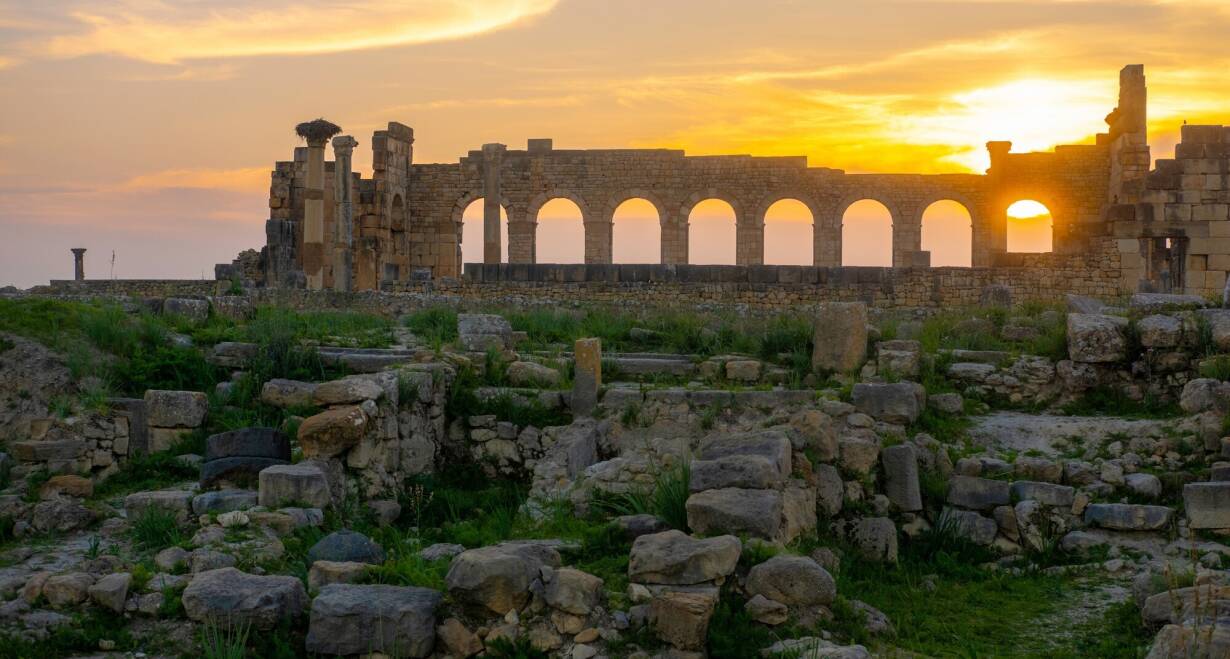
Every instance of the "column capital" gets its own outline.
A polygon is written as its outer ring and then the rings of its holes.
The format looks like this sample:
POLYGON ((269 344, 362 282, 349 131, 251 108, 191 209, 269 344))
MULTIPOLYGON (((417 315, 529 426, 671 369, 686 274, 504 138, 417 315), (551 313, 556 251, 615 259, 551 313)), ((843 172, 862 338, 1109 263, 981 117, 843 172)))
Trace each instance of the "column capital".
POLYGON ((87 248, 71 248, 70 251, 75 255, 79 257, 84 254, 87 250, 87 248))
POLYGON ((334 151, 336 157, 351 157, 353 149, 360 144, 353 136, 345 135, 332 138, 332 144, 334 151))

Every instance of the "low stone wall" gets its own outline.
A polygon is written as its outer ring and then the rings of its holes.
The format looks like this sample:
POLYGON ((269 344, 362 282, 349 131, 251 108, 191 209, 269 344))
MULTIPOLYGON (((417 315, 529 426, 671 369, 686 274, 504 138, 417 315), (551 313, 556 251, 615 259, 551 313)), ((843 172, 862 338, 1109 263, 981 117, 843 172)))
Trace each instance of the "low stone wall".
POLYGON ((68 295, 116 295, 138 297, 186 297, 219 295, 232 286, 230 281, 203 280, 111 279, 77 281, 73 280, 51 280, 48 286, 36 288, 30 292, 41 294, 68 295))
MULTIPOLYGON (((277 304, 303 310, 340 309, 395 315, 438 304, 456 305, 547 304, 587 302, 619 306, 722 307, 768 311, 804 308, 828 301, 861 301, 878 308, 936 308, 975 305, 989 286, 1007 287, 1014 301, 1030 299, 1057 299, 1068 293, 1105 298, 1125 292, 1119 270, 1120 256, 1113 240, 1093 240, 1087 251, 1077 254, 1012 254, 1000 259, 1001 266, 977 268, 917 268, 615 264, 466 264, 464 280, 445 278, 429 281, 397 283, 387 290, 346 293, 284 289, 251 289, 246 297, 253 304, 277 304)), ((54 281, 32 293, 65 296, 201 297, 218 296, 230 283, 193 280, 88 280, 83 282, 54 281)))

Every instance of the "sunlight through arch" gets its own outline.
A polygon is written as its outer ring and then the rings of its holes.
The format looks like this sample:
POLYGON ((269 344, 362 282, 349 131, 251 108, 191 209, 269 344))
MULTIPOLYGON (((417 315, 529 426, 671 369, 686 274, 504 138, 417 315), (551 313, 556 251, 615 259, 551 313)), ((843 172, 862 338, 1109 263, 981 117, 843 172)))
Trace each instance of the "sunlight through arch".
MULTIPOLYGON (((466 207, 462 215, 462 241, 461 245, 462 263, 484 263, 484 198, 478 198, 466 207)), ((501 205, 500 213, 501 257, 500 262, 504 263, 508 262, 508 223, 506 209, 501 205)))
POLYGON ((689 215, 688 264, 701 264, 732 265, 736 263, 736 219, 733 207, 725 201, 711 198, 700 202, 693 207, 689 215))
POLYGON ((1007 210, 1007 251, 1011 253, 1045 253, 1053 251, 1053 217, 1049 209, 1040 202, 1028 199, 1015 202, 1007 210))
POLYGON ((940 200, 929 205, 923 213, 921 223, 921 249, 930 252, 930 262, 932 267, 970 267, 972 263, 972 220, 968 209, 961 203, 951 200, 940 200))
POLYGON ((630 198, 621 203, 616 209, 612 217, 613 262, 619 264, 655 264, 661 262, 661 225, 658 210, 651 202, 643 198, 630 198))
POLYGON ((851 204, 845 211, 842 218, 842 265, 891 267, 893 263, 892 244, 893 223, 891 212, 880 202, 870 199, 864 199, 851 204))
POLYGON ((559 263, 578 264, 585 263, 585 230, 582 212, 575 202, 565 198, 555 198, 542 205, 537 214, 536 245, 536 262, 541 263, 559 263))
POLYGON ((813 239, 814 219, 810 209, 803 203, 796 199, 789 198, 779 200, 770 206, 764 216, 764 263, 774 265, 812 265, 814 261, 813 239))

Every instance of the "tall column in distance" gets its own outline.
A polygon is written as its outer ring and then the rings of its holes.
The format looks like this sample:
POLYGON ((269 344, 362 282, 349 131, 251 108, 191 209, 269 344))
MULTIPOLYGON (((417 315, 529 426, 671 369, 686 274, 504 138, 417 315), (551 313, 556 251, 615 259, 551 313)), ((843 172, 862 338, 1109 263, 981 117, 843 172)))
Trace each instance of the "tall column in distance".
POLYGON ((500 231, 500 222, 502 191, 501 186, 501 164, 506 145, 494 144, 484 144, 482 148, 484 168, 483 174, 484 192, 484 260, 484 264, 499 264, 502 259, 502 249, 500 231))
POLYGON ((308 290, 319 290, 323 288, 325 255, 324 250, 324 192, 323 185, 325 144, 334 136, 342 131, 339 127, 323 119, 318 119, 296 125, 296 133, 308 143, 307 174, 304 195, 304 221, 302 263, 308 290))
POLYGON ((353 268, 353 244, 352 153, 358 142, 351 136, 339 136, 332 139, 335 158, 335 197, 338 207, 336 227, 338 232, 334 242, 334 263, 333 280, 334 290, 348 292, 353 290, 352 272, 353 268))
POLYGON ((87 251, 86 248, 72 248, 71 251, 74 256, 74 281, 84 281, 84 253, 87 251))

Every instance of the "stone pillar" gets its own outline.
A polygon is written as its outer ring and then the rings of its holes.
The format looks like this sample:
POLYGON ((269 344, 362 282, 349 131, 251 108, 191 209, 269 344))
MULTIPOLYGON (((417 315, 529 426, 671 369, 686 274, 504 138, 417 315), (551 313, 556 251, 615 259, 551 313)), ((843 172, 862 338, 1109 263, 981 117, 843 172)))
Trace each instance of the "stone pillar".
POLYGON ((508 249, 508 263, 515 263, 528 264, 536 262, 536 234, 537 222, 531 220, 527 217, 515 218, 510 210, 509 219, 508 238, 509 242, 508 249))
POLYGON ((842 238, 841 217, 833 217, 833 211, 825 211, 829 214, 816 217, 813 226, 813 257, 814 265, 820 267, 837 267, 841 265, 842 238))
POLYGON ((892 216, 892 267, 911 267, 911 263, 915 263, 913 255, 921 250, 921 217, 908 217, 892 216))
POLYGON ((319 290, 323 288, 324 276, 324 191, 323 187, 324 151, 327 138, 308 138, 307 178, 304 193, 305 199, 302 261, 308 290, 319 290))
POLYGON ((601 386, 601 346, 599 338, 586 338, 577 340, 574 347, 574 360, 575 364, 571 406, 574 416, 591 416, 597 403, 598 392, 601 386))
POLYGON ((353 239, 352 158, 353 148, 359 144, 352 136, 339 136, 332 139, 335 158, 335 198, 337 202, 336 236, 334 241, 333 280, 334 290, 348 292, 353 291, 353 239))
POLYGON ((500 217, 502 193, 501 184, 501 162, 507 146, 493 143, 483 145, 482 150, 484 167, 483 171, 484 211, 484 264, 499 264, 502 259, 502 249, 500 231, 500 217))
POLYGON ((584 260, 586 264, 611 264, 613 257, 613 223, 608 221, 590 221, 586 218, 583 223, 584 231, 584 260))
POLYGON ((662 218, 661 227, 661 238, 660 243, 662 264, 688 264, 688 225, 687 216, 683 217, 668 217, 662 218))
POLYGON ((736 227, 736 265, 759 265, 764 263, 764 224, 762 219, 759 223, 755 221, 744 218, 739 218, 736 227))
POLYGON ((84 281, 84 253, 86 252, 86 248, 72 248, 71 251, 74 256, 74 281, 84 281))

